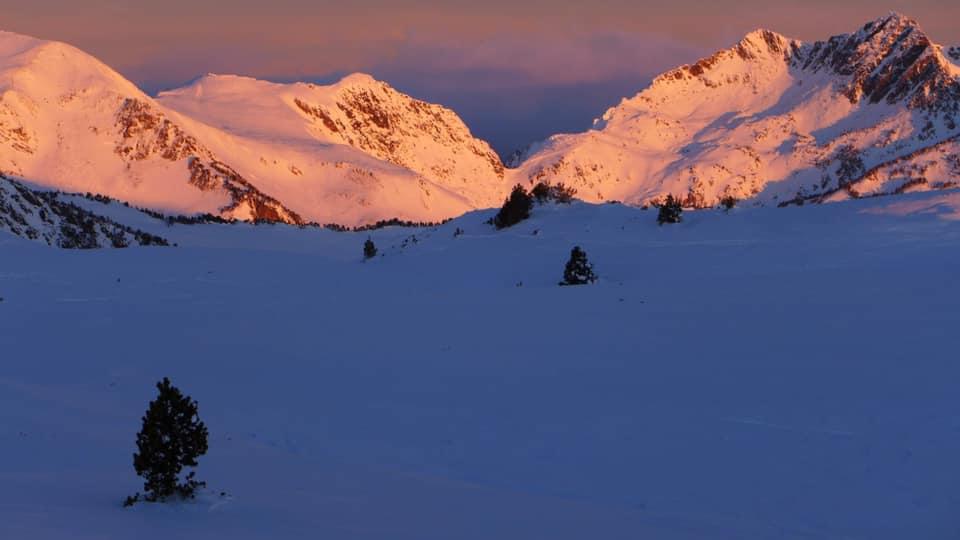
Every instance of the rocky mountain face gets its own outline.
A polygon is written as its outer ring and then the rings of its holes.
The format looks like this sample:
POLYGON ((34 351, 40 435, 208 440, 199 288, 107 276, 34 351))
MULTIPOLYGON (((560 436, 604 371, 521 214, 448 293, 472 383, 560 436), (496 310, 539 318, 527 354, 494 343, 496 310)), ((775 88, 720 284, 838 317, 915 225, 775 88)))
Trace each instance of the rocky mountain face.
POLYGON ((785 204, 954 187, 958 178, 960 119, 960 67, 956 65, 957 49, 946 50, 931 42, 915 21, 895 13, 867 24, 855 32, 814 43, 803 43, 763 29, 752 33, 732 48, 659 76, 647 89, 610 110, 586 133, 556 136, 531 148, 515 173, 524 183, 545 180, 573 185, 586 200, 600 201, 614 199, 636 204, 655 202, 672 193, 694 207, 712 206, 727 195, 761 204, 785 204))
POLYGON ((239 219, 260 220, 301 224, 305 221, 297 214, 284 207, 280 202, 262 193, 228 165, 219 160, 216 156, 147 101, 128 97, 122 103, 116 115, 117 137, 114 152, 129 164, 156 159, 185 164, 189 175, 188 183, 202 192, 216 192, 227 196, 228 202, 216 210, 219 214, 239 219))
MULTIPOLYGON (((314 85, 307 85, 308 92, 299 92, 293 102, 311 122, 311 129, 318 138, 352 146, 381 159, 412 170, 437 183, 452 189, 470 192, 480 201, 489 201, 491 183, 495 188, 504 175, 505 169, 498 156, 486 142, 473 138, 464 122, 451 110, 403 95, 384 83, 362 75, 355 75, 332 87, 334 95, 327 97, 314 85)), ((499 198, 499 188, 492 193, 499 198)))
POLYGON ((88 249, 104 247, 122 248, 134 245, 169 245, 165 239, 118 223, 107 217, 96 214, 69 202, 61 201, 57 192, 34 190, 14 180, 0 175, 0 229, 31 240, 40 241, 56 247, 74 249, 88 249))
POLYGON ((50 189, 97 193, 170 214, 212 213, 227 218, 303 223, 312 222, 357 225, 393 218, 414 221, 436 221, 497 202, 504 190, 504 168, 487 144, 474 138, 454 112, 410 98, 367 76, 352 76, 332 86, 280 85, 238 77, 208 76, 187 87, 153 99, 94 58, 70 46, 0 32, 0 172, 50 189))

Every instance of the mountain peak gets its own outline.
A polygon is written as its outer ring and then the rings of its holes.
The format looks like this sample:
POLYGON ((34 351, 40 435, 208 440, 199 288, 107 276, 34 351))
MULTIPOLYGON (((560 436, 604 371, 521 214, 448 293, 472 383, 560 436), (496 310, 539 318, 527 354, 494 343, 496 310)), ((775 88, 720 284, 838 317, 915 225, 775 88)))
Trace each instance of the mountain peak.
POLYGON ((241 81, 260 81, 254 77, 235 74, 220 74, 211 72, 197 78, 194 82, 218 82, 241 81))
POLYGON ((0 31, 0 57, 12 57, 48 43, 53 43, 17 33, 6 31, 0 31))
POLYGON ((879 17, 865 26, 875 25, 873 26, 892 29, 911 27, 919 29, 920 27, 919 23, 914 19, 906 15, 896 11, 890 11, 886 16, 879 17))
POLYGON ((960 85, 939 47, 932 43, 916 21, 899 13, 894 12, 866 24, 855 33, 831 37, 828 41, 815 42, 797 58, 797 65, 812 72, 827 71, 849 78, 841 92, 853 103, 865 100, 871 103, 906 101, 910 107, 934 110, 956 110, 956 102, 960 97, 960 85))
POLYGON ((709 75, 714 73, 721 78, 725 78, 724 72, 741 70, 743 63, 753 64, 764 63, 770 66, 787 65, 802 45, 799 41, 790 39, 778 33, 765 29, 758 29, 749 33, 735 45, 728 49, 721 50, 692 64, 685 65, 656 77, 653 86, 668 85, 674 81, 699 80, 709 87, 715 86, 717 81, 709 81, 709 75))
POLYGON ((34 65, 42 63, 47 59, 54 60, 54 63, 68 57, 70 65, 79 61, 82 67, 89 65, 103 65, 100 61, 73 46, 63 42, 45 40, 7 31, 0 31, 0 57, 8 60, 19 60, 22 66, 34 65))
POLYGON ((111 68, 87 53, 67 43, 43 40, 15 33, 0 31, 0 89, 14 89, 35 97, 44 96, 60 96, 84 89, 89 89, 98 92, 132 94, 142 98, 140 90, 111 68))
POLYGON ((896 12, 892 12, 887 15, 867 23, 858 31, 850 35, 848 39, 852 42, 861 44, 862 47, 873 48, 882 48, 891 44, 899 43, 910 44, 923 43, 928 46, 930 41, 916 20, 896 12))
POLYGON ((220 96, 240 94, 245 94, 262 91, 267 88, 281 86, 277 84, 247 76, 227 74, 208 73, 193 80, 183 87, 159 92, 158 97, 163 98, 168 98, 179 95, 191 95, 198 98, 203 97, 220 96))
POLYGON ((766 29, 756 29, 745 36, 737 45, 734 49, 744 56, 754 57, 759 54, 772 53, 781 55, 790 51, 791 45, 794 41, 776 32, 766 29))
POLYGON ((650 87, 606 112, 590 132, 553 137, 529 153, 516 170, 524 181, 562 183, 575 187, 584 199, 593 201, 616 200, 645 205, 679 193, 687 206, 713 206, 725 196, 756 199, 759 204, 782 204, 789 201, 822 200, 957 186, 960 163, 960 67, 946 58, 960 56, 960 51, 948 51, 931 42, 914 20, 896 12, 860 25, 853 32, 806 44, 760 28, 750 33, 732 47, 659 76, 650 87))
POLYGON ((373 85, 382 84, 382 83, 369 74, 358 72, 356 72, 345 76, 332 86, 345 87, 368 87, 373 85))

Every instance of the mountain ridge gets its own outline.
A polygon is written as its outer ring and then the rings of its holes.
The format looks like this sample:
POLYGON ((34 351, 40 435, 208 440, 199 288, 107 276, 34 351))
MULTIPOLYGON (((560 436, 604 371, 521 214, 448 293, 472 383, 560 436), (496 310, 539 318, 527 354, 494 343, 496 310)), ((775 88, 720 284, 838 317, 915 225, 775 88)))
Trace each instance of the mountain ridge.
POLYGON ((69 45, 0 32, 0 172, 55 190, 98 193, 168 214, 213 214, 228 219, 355 226, 388 220, 435 222, 480 208, 498 206, 514 184, 565 183, 587 202, 618 201, 636 205, 656 204, 670 193, 691 207, 709 207, 730 196, 757 205, 799 204, 956 186, 960 168, 960 49, 935 45, 915 20, 895 12, 869 22, 853 32, 807 43, 763 28, 748 33, 732 47, 658 75, 646 88, 606 110, 587 132, 556 135, 503 162, 452 110, 408 96, 366 74, 353 73, 329 85, 271 82, 243 76, 210 73, 151 98, 104 63, 69 45))
MULTIPOLYGON (((7 33, 0 34, 0 171, 51 189, 98 193, 171 214, 213 213, 226 218, 304 223, 311 222, 359 225, 395 218, 412 221, 436 221, 497 202, 504 189, 502 164, 486 143, 475 139, 453 111, 413 99, 365 75, 349 76, 331 86, 256 84, 305 93, 297 107, 295 95, 281 105, 301 138, 286 141, 268 137, 252 137, 206 117, 195 118, 149 96, 100 61, 69 45, 7 33), (334 110, 354 140, 336 140, 316 126, 318 120, 306 114, 319 103, 334 110), (397 112, 416 108, 421 114, 419 118, 413 112, 399 119, 397 112), (371 126, 377 127, 376 137, 361 141, 359 135, 373 133, 371 126)), ((238 77, 208 76, 196 80, 192 86, 220 81, 254 81, 238 77)), ((280 116, 257 115, 253 120, 264 126, 276 124, 280 116)), ((243 109, 222 116, 248 116, 243 109)))
POLYGON ((671 193, 692 207, 714 206, 724 197, 746 198, 757 204, 830 200, 952 185, 958 110, 960 106, 960 71, 926 35, 914 20, 893 12, 866 24, 855 32, 808 44, 767 30, 756 30, 732 47, 658 76, 647 88, 610 109, 586 133, 559 135, 535 146, 517 170, 521 182, 563 182, 578 188, 580 196, 592 201, 617 200, 639 205, 656 203, 671 193), (931 162, 893 169, 881 180, 875 176, 880 166, 908 155, 923 156, 918 150, 938 144, 943 156, 931 162), (863 176, 869 171, 875 172, 868 182, 863 176))

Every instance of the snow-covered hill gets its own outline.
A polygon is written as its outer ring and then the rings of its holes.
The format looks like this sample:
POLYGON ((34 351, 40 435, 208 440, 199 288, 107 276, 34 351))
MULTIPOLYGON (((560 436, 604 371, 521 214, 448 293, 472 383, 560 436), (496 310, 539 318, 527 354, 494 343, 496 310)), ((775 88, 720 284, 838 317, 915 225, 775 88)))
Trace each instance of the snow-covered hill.
POLYGON ((31 240, 39 241, 55 247, 74 249, 89 249, 103 247, 125 248, 131 245, 169 245, 161 236, 150 234, 123 224, 103 215, 84 208, 70 201, 61 200, 59 194, 45 190, 39 191, 0 175, 0 230, 31 240))
POLYGON ((650 87, 606 112, 587 133, 557 136, 533 147, 515 175, 524 182, 561 181, 578 189, 580 196, 590 201, 619 200, 637 204, 655 201, 672 192, 691 206, 711 206, 723 197, 754 198, 762 204, 813 201, 951 187, 960 179, 960 72, 955 51, 948 53, 930 41, 915 21, 895 13, 869 23, 855 32, 807 44, 764 30, 753 31, 734 47, 657 77, 650 87))
POLYGON ((67 191, 98 193, 169 213, 213 213, 227 217, 299 223, 309 221, 355 225, 394 217, 414 221, 436 221, 496 203, 505 191, 502 164, 486 144, 473 138, 454 112, 417 101, 365 76, 351 76, 333 86, 277 85, 235 77, 207 77, 184 89, 164 94, 161 105, 102 63, 71 46, 0 32, 0 171, 45 187, 67 191))

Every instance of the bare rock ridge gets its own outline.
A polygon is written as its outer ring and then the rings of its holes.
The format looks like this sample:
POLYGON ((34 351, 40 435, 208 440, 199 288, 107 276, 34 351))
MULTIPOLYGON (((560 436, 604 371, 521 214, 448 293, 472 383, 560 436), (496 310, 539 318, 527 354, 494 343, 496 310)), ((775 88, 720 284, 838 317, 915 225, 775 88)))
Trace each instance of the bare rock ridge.
POLYGON ((484 142, 472 138, 463 122, 451 111, 442 107, 404 96, 385 83, 369 79, 363 79, 367 84, 347 86, 339 91, 335 110, 308 102, 308 98, 294 97, 294 102, 302 112, 317 121, 316 128, 348 145, 358 148, 383 160, 418 171, 426 176, 432 176, 439 180, 468 182, 470 178, 454 178, 453 163, 448 167, 430 161, 438 156, 420 155, 415 150, 416 145, 423 140, 442 147, 464 147, 469 154, 479 158, 487 173, 502 178, 504 174, 504 167, 496 153, 484 142))
POLYGON ((957 114, 960 97, 960 83, 939 48, 933 44, 915 21, 899 14, 894 13, 885 18, 868 23, 856 33, 833 38, 796 51, 794 62, 804 70, 815 73, 823 69, 850 78, 843 93, 853 102, 865 99, 872 103, 884 101, 888 103, 906 102, 907 106, 943 112, 953 116, 957 114))
MULTIPOLYGON (((911 107, 947 106, 952 114, 957 114, 956 103, 960 96, 960 84, 940 48, 931 42, 915 21, 897 13, 868 23, 855 33, 835 36, 828 40, 805 44, 768 30, 755 30, 734 47, 663 75, 657 80, 682 79, 688 77, 699 78, 721 61, 736 56, 744 60, 781 59, 791 67, 812 74, 823 72, 848 78, 842 92, 854 103, 864 99, 874 104, 884 100, 889 103, 904 101, 911 107)), ((711 78, 701 78, 703 84, 710 84, 711 78)))

